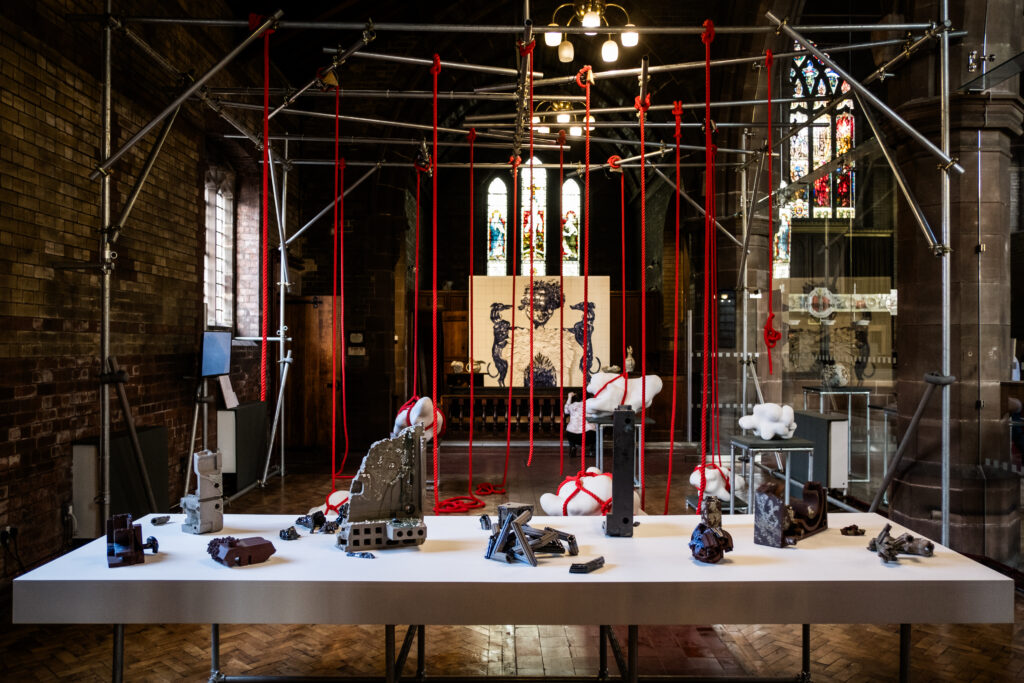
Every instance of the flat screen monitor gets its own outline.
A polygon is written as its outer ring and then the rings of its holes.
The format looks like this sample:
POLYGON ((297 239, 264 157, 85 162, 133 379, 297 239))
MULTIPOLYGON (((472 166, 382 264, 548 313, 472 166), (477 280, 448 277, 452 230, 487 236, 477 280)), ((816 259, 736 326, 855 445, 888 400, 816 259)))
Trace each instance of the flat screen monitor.
POLYGON ((204 331, 202 340, 201 363, 201 377, 208 377, 230 374, 231 337, 231 333, 227 331, 204 331))

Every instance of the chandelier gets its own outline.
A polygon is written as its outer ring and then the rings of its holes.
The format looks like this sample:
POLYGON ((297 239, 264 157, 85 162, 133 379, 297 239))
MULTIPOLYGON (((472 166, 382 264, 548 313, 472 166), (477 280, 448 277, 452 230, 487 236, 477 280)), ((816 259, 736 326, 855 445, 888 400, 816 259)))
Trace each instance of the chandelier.
MULTIPOLYGON (((625 28, 635 28, 634 24, 630 23, 628 12, 620 5, 599 0, 575 0, 574 2, 564 3, 556 8, 545 32, 545 44, 551 47, 557 47, 559 60, 565 64, 574 60, 574 46, 568 39, 568 35, 557 30, 562 26, 558 23, 557 16, 560 11, 567 8, 573 9, 564 26, 571 26, 574 20, 584 27, 597 29, 604 25, 610 25, 605 15, 607 9, 618 9, 625 17, 625 28)), ((602 59, 606 62, 615 62, 618 56, 618 45, 609 33, 607 40, 602 45, 602 59)), ((627 31, 620 34, 620 40, 623 47, 633 47, 638 44, 639 36, 636 31, 627 31)), ((584 33, 589 36, 597 35, 597 31, 584 33)))

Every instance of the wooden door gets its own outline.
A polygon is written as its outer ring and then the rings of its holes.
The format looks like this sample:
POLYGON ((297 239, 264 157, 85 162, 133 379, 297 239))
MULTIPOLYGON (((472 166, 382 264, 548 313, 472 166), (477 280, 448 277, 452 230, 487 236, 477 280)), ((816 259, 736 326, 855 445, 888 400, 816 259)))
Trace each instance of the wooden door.
POLYGON ((331 340, 332 306, 329 298, 311 297, 295 297, 287 299, 285 316, 293 359, 286 390, 286 404, 285 421, 287 428, 286 439, 288 447, 330 452, 331 392, 334 385, 331 374, 331 340))

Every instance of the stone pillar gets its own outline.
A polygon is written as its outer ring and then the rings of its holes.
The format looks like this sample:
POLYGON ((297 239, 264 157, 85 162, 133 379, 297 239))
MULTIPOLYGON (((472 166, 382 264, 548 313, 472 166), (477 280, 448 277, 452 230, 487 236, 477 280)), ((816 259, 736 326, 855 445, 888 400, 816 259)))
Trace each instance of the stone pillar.
MULTIPOLYGON (((967 171, 963 174, 951 173, 951 374, 958 378, 951 390, 950 440, 951 444, 950 544, 962 552, 983 554, 1006 563, 1015 562, 1020 550, 1019 481, 983 466, 986 458, 1000 459, 1009 447, 1008 425, 1002 420, 999 382, 1008 378, 1010 365, 1009 324, 1010 142, 1021 134, 1024 109, 1015 92, 1004 91, 978 95, 954 94, 950 106, 951 153, 967 171)), ((941 299, 940 258, 931 253, 901 198, 897 238, 899 312, 896 321, 898 411, 901 439, 924 391, 923 374, 941 369, 941 299)), ((941 397, 937 388, 907 449, 893 488, 892 519, 934 539, 941 537, 941 397)), ((963 45, 951 51, 951 89, 972 77, 965 70, 967 51, 981 48, 987 25, 989 48, 1003 36, 1004 46, 1019 39, 1012 26, 1019 23, 1019 12, 1009 0, 984 3, 954 3, 953 26, 971 31, 963 45)), ((907 97, 896 109, 908 122, 935 142, 940 139, 938 84, 939 58, 937 51, 920 57, 889 86, 892 103, 898 93, 907 97)), ((941 237, 940 172, 936 158, 919 144, 888 129, 908 184, 920 203, 937 237, 941 237)), ((937 3, 919 2, 915 20, 937 19, 937 3)))

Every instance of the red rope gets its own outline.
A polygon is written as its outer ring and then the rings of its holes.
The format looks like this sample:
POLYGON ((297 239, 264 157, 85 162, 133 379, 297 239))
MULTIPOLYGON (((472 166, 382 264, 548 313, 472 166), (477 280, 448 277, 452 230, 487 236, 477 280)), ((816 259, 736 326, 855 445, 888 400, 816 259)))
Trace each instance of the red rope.
MULTIPOLYGON (((587 386, 590 369, 588 359, 588 348, 589 278, 589 233, 590 161, 590 132, 591 82, 594 76, 591 65, 586 65, 578 73, 576 77, 576 83, 585 90, 586 103, 585 108, 586 112, 584 121, 585 133, 585 171, 584 216, 584 265, 583 272, 584 276, 583 327, 583 361, 585 365, 582 375, 582 407, 584 426, 586 420, 587 386), (586 76, 586 83, 581 82, 586 76)), ((587 429, 582 429, 580 454, 581 462, 580 471, 585 471, 587 429)))
POLYGON ((355 475, 347 475, 343 474, 350 448, 347 418, 346 348, 344 278, 344 261, 345 257, 344 234, 344 172, 346 165, 345 159, 341 158, 338 162, 337 172, 338 176, 338 191, 336 195, 338 206, 338 224, 336 231, 339 242, 339 252, 337 262, 339 287, 341 294, 338 305, 340 359, 341 378, 340 376, 342 404, 342 422, 345 445, 341 464, 337 471, 337 477, 342 478, 351 478, 355 475))
POLYGON ((520 45, 520 55, 528 57, 529 99, 530 125, 529 132, 530 162, 530 263, 529 286, 530 305, 529 338, 529 427, 528 431, 529 447, 527 466, 531 466, 534 453, 534 389, 535 385, 534 370, 534 343, 535 335, 534 312, 534 260, 537 238, 537 229, 535 225, 534 203, 535 197, 535 177, 536 167, 534 161, 534 127, 532 121, 534 104, 533 54, 536 41, 532 40, 527 46, 520 45))
POLYGON ((606 514, 611 511, 612 499, 604 500, 588 489, 584 488, 582 483, 585 478, 591 477, 604 476, 611 477, 611 475, 606 473, 597 474, 584 471, 580 471, 577 475, 567 478, 561 483, 556 491, 556 496, 560 496, 561 491, 563 487, 569 484, 574 484, 575 488, 562 503, 562 516, 568 516, 568 504, 581 492, 585 493, 596 501, 600 507, 600 514, 606 514))
POLYGON ((620 236, 621 310, 621 347, 622 369, 624 373, 626 369, 626 345, 626 297, 625 293, 626 287, 626 265, 625 254, 626 250, 625 227, 625 203, 624 188, 625 184, 624 175, 621 169, 621 159, 618 155, 610 156, 607 163, 612 171, 620 174, 620 236))
POLYGON ((261 294, 261 343, 260 366, 260 401, 267 401, 267 364, 268 358, 267 349, 269 306, 269 272, 268 188, 269 158, 269 98, 270 76, 269 42, 272 31, 268 30, 263 34, 264 44, 263 140, 262 151, 263 162, 262 169, 262 207, 261 264, 262 271, 261 294))
MULTIPOLYGON (((564 310, 565 304, 564 281, 564 259, 560 257, 559 274, 560 295, 559 318, 559 404, 562 416, 560 422, 564 419, 564 368, 564 336, 561 332, 564 328, 564 310)), ((562 243, 566 220, 564 214, 563 204, 564 162, 564 146, 566 135, 564 129, 559 132, 558 140, 559 144, 559 219, 560 233, 559 237, 560 253, 563 257, 562 243)), ((560 476, 564 474, 564 428, 559 430, 559 468, 560 476)))
POLYGON ((765 65, 767 77, 767 120, 768 124, 767 135, 768 175, 768 242, 769 250, 767 295, 768 303, 768 314, 764 327, 764 339, 767 350, 769 374, 773 374, 772 350, 781 338, 780 332, 775 329, 773 323, 774 316, 773 307, 773 271, 775 250, 774 245, 773 214, 773 180, 772 169, 773 165, 772 148, 772 96, 771 87, 772 83, 771 72, 773 57, 771 50, 766 50, 765 65))
MULTIPOLYGON (((711 355, 716 355, 717 295, 715 288, 716 252, 714 214, 714 149, 712 137, 710 70, 710 58, 711 44, 714 38, 714 25, 710 19, 705 21, 701 39, 705 47, 705 153, 706 175, 705 204, 705 257, 703 341, 703 374, 700 483, 698 494, 698 513, 701 509, 706 485, 706 471, 709 446, 708 421, 710 408, 712 422, 716 422, 714 396, 716 382, 715 369, 716 364, 711 355)), ((715 442, 715 426, 712 427, 710 438, 715 442)))
POLYGON ((332 331, 331 358, 331 375, 332 381, 331 404, 332 411, 331 432, 331 472, 332 482, 331 491, 336 490, 336 435, 337 413, 337 347, 338 343, 337 328, 337 308, 339 243, 338 212, 339 176, 338 174, 339 154, 340 88, 336 85, 335 90, 335 145, 334 176, 334 225, 332 271, 332 314, 331 327, 332 331))
POLYGON ((679 272, 680 208, 681 196, 677 189, 681 187, 680 156, 682 105, 681 101, 674 101, 673 112, 675 123, 675 132, 676 148, 675 163, 676 171, 675 224, 674 268, 675 272, 673 300, 673 349, 672 393, 670 417, 670 434, 667 484, 664 509, 664 514, 668 515, 671 488, 676 420, 678 385, 679 306, 679 272))
POLYGON ((419 327, 418 323, 419 315, 419 281, 420 269, 419 265, 420 253, 420 175, 427 170, 418 164, 413 164, 416 171, 416 208, 414 254, 414 297, 413 301, 414 313, 413 336, 413 355, 412 396, 418 396, 418 337, 419 327))
MULTIPOLYGON (((433 78, 433 142, 431 163, 432 169, 432 319, 432 423, 437 426, 437 391, 438 369, 437 324, 438 297, 437 292, 437 164, 438 122, 438 77, 441 68, 439 55, 435 53, 430 71, 433 78)), ((440 486, 438 452, 439 430, 435 429, 434 438, 431 438, 433 461, 435 513, 440 506, 439 494, 440 486)))
POLYGON ((650 104, 650 95, 648 94, 642 102, 638 95, 635 99, 635 107, 638 112, 640 132, 640 146, 641 224, 641 354, 641 396, 640 427, 640 467, 641 489, 641 509, 645 509, 645 495, 646 491, 645 472, 645 459, 646 431, 645 427, 646 399, 647 356, 646 347, 647 332, 646 313, 646 244, 647 240, 646 225, 646 211, 645 116, 650 104))

